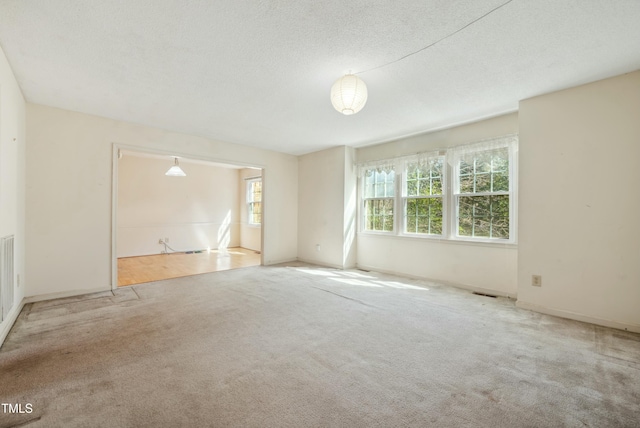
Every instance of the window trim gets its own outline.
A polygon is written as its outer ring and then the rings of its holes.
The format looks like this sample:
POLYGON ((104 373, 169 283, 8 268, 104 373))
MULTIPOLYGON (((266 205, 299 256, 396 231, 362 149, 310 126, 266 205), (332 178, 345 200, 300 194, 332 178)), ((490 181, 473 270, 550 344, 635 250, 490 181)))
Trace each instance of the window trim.
POLYGON ((513 244, 517 243, 517 176, 517 136, 515 140, 506 138, 493 140, 486 142, 480 142, 452 149, 450 153, 450 161, 451 187, 450 191, 451 197, 451 201, 449 221, 450 229, 449 239, 470 242, 477 242, 505 244, 513 244), (467 196, 467 194, 462 195, 457 188, 459 185, 459 175, 460 160, 462 156, 461 152, 468 153, 478 153, 497 149, 507 148, 508 152, 509 168, 508 167, 509 179, 509 190, 498 192, 480 192, 474 195, 480 196, 487 195, 496 195, 500 194, 509 196, 509 239, 478 237, 459 235, 458 226, 458 218, 459 206, 458 201, 460 196, 467 196))
POLYGON ((445 154, 440 152, 427 156, 425 160, 436 158, 442 159, 441 190, 441 195, 417 196, 407 196, 407 182, 406 178, 408 173, 408 168, 410 164, 421 163, 416 159, 406 159, 402 162, 401 179, 398 184, 401 186, 399 211, 402 215, 401 222, 398 235, 410 237, 436 239, 447 239, 447 229, 446 231, 448 210, 448 190, 447 163, 445 154), (433 234, 414 232, 407 232, 406 225, 407 214, 406 205, 409 199, 434 199, 437 198, 442 198, 442 234, 433 234))
POLYGON ((518 181, 518 134, 511 134, 504 136, 442 150, 382 160, 365 162, 358 165, 359 171, 357 189, 358 201, 356 214, 358 223, 358 234, 373 235, 412 239, 422 239, 452 243, 471 244, 494 246, 513 247, 517 246, 518 181), (464 236, 458 235, 457 219, 458 213, 458 200, 460 193, 455 193, 456 176, 459 166, 459 160, 462 154, 492 150, 506 147, 508 150, 509 168, 509 191, 504 193, 509 195, 509 239, 464 236), (443 212, 443 223, 441 235, 406 232, 406 190, 405 177, 407 173, 407 165, 432 157, 443 156, 442 190, 443 212), (393 231, 374 231, 365 229, 364 174, 367 170, 381 168, 394 168, 395 172, 394 180, 394 224, 393 231))
MULTIPOLYGON (((378 168, 371 167, 363 169, 363 173, 360 182, 360 201, 359 208, 361 208, 361 217, 359 214, 359 221, 360 225, 359 230, 368 233, 387 235, 394 235, 398 229, 397 219, 398 220, 397 212, 398 212, 397 200, 398 190, 397 181, 398 174, 395 165, 379 169, 383 170, 388 170, 387 174, 392 170, 394 174, 393 189, 393 196, 380 196, 366 197, 366 173, 370 170, 377 170, 378 168), (367 221, 366 202, 375 200, 391 200, 393 208, 393 217, 392 230, 372 230, 366 229, 366 225, 367 221)), ((385 180, 385 194, 387 182, 385 180)))
MULTIPOLYGON (((246 192, 247 214, 247 222, 248 226, 255 227, 262 227, 262 219, 263 211, 262 213, 263 202, 261 197, 260 201, 253 200, 252 184, 256 182, 262 183, 262 177, 255 177, 257 178, 246 179, 246 192), (260 218, 260 223, 253 222, 253 204, 260 203, 261 207, 260 218)), ((262 196, 262 190, 261 193, 262 196)))

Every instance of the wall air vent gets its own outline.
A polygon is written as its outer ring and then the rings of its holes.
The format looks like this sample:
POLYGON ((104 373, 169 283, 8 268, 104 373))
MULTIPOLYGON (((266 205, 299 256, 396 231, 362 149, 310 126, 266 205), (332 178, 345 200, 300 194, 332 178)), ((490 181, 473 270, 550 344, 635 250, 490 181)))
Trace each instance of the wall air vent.
POLYGON ((14 235, 0 238, 0 321, 4 321, 8 315, 13 306, 14 300, 14 235))

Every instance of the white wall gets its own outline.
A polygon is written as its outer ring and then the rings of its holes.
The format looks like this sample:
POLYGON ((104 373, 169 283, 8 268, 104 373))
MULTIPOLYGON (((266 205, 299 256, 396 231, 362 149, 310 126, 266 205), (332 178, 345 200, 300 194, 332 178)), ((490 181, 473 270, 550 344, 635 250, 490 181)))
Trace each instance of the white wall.
POLYGON ((356 241, 357 231, 357 179, 356 152, 354 148, 350 147, 345 147, 344 166, 343 203, 343 268, 355 268, 357 263, 357 245, 356 241))
POLYGON ((249 220, 247 198, 247 183, 246 178, 261 176, 262 172, 260 169, 244 168, 239 171, 238 197, 240 206, 240 246, 244 248, 256 251, 261 251, 261 239, 262 231, 260 226, 252 225, 249 224, 249 220))
POLYGON ((339 268, 355 267, 355 236, 354 231, 355 197, 354 149, 342 146, 299 156, 299 200, 298 213, 299 223, 298 238, 299 260, 339 268))
POLYGON ((186 159, 180 159, 180 165, 186 173, 185 177, 166 176, 165 172, 174 164, 171 158, 161 159, 137 156, 127 152, 118 162, 118 225, 117 256, 124 257, 158 254, 166 248, 158 241, 169 237, 168 245, 176 251, 187 251, 235 247, 240 245, 239 216, 238 169, 222 167, 190 162, 186 159))
POLYGON ((0 48, 0 237, 14 235, 14 249, 15 253, 14 264, 14 301, 12 310, 0 325, 0 345, 3 340, 19 311, 27 281, 25 273, 25 240, 24 227, 25 193, 24 189, 25 183, 25 101, 3 51, 0 48), (18 276, 21 282, 18 286, 18 276))
MULTIPOLYGON (((495 244, 480 244, 428 239, 387 236, 359 233, 357 237, 357 265, 362 268, 431 279, 479 290, 487 291, 504 295, 515 296, 517 291, 517 249, 515 245, 495 244)), ((448 148, 477 141, 518 132, 518 113, 506 115, 440 131, 418 135, 387 143, 357 149, 356 153, 358 162, 390 158, 432 150, 448 148)))
POLYGON ((586 85, 525 100, 520 103, 520 175, 518 273, 518 305, 573 318, 640 331, 640 176, 640 71, 586 85), (531 286, 532 274, 542 275, 541 288, 531 286))
POLYGON ((240 145, 219 142, 203 138, 39 105, 27 104, 27 153, 28 169, 26 199, 27 274, 29 278, 28 295, 38 296, 70 294, 111 289, 111 222, 112 144, 116 143, 134 148, 163 151, 187 157, 229 163, 264 167, 264 195, 265 199, 263 260, 266 265, 297 259, 297 157, 240 145))

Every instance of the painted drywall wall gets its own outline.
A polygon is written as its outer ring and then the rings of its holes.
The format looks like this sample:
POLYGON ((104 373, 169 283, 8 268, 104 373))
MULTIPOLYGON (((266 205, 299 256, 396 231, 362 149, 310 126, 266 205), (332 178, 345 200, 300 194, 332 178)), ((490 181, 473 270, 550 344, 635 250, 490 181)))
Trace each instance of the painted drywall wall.
POLYGON ((518 305, 583 320, 640 330, 640 224, 638 220, 640 203, 640 71, 525 100, 520 103, 520 165, 518 275, 518 305), (534 275, 542 275, 542 287, 532 287, 530 277, 534 275))
POLYGON ((299 259, 305 261, 333 267, 341 268, 345 267, 345 250, 346 246, 345 235, 345 167, 349 150, 344 145, 304 155, 299 157, 299 198, 298 214, 299 222, 298 239, 299 259))
POLYGON ((0 325, 0 345, 8 332, 20 309, 27 280, 25 273, 25 220, 25 101, 3 51, 0 48, 0 237, 14 235, 14 292, 13 307, 0 325))
POLYGON ((356 153, 355 148, 349 147, 345 147, 344 165, 343 214, 344 212, 343 223, 343 268, 355 268, 357 263, 357 245, 356 241, 357 229, 357 180, 356 153))
POLYGON ((118 161, 118 224, 117 257, 125 257, 158 254, 165 250, 165 246, 159 243, 159 239, 169 238, 168 245, 176 251, 188 251, 236 247, 240 245, 238 181, 238 168, 227 168, 190 162, 181 158, 180 165, 186 173, 185 177, 166 176, 165 172, 172 164, 172 158, 158 159, 133 155, 128 152, 118 161))
POLYGON ((112 144, 117 143, 134 149, 162 151, 187 157, 227 163, 264 167, 264 239, 263 258, 266 265, 297 259, 297 209, 297 181, 298 162, 295 156, 183 134, 39 105, 27 104, 27 159, 28 165, 26 199, 27 274, 30 279, 27 293, 31 296, 42 296, 68 294, 111 289, 111 254, 112 144))
POLYGON ((486 245, 455 242, 443 240, 434 241, 418 238, 395 237, 367 234, 359 234, 357 239, 358 247, 358 267, 369 270, 376 270, 408 276, 432 279, 441 282, 480 291, 515 297, 517 290, 516 284, 517 264, 517 252, 515 248, 506 248, 501 245, 486 245))
POLYGON ((247 178, 252 178, 261 176, 262 172, 260 169, 248 168, 244 168, 239 171, 238 195, 240 218, 240 246, 244 248, 256 251, 261 251, 261 235, 262 233, 261 226, 254 225, 250 225, 248 219, 249 221, 247 198, 247 178))
MULTIPOLYGON (((488 291, 503 295, 515 296, 517 291, 517 249, 515 245, 494 244, 480 245, 475 243, 455 242, 444 240, 384 236, 364 233, 359 233, 357 237, 357 265, 362 268, 402 274, 431 279, 479 290, 488 291)), ((377 145, 357 149, 356 156, 358 162, 392 158, 431 150, 444 149, 486 139, 518 132, 518 113, 514 113, 457 127, 415 136, 377 145)))

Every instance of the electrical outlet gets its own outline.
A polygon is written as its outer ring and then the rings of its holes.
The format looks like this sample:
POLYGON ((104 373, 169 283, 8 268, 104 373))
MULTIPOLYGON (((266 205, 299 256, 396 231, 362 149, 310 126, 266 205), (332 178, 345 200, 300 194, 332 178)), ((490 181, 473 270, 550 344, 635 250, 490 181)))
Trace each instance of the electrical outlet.
POLYGON ((164 240, 165 243, 169 243, 169 239, 167 236, 164 240))
POLYGON ((162 238, 159 238, 158 244, 163 244, 164 243, 162 238))
POLYGON ((542 283, 542 279, 540 275, 532 275, 532 280, 531 284, 532 286, 541 287, 542 283))

